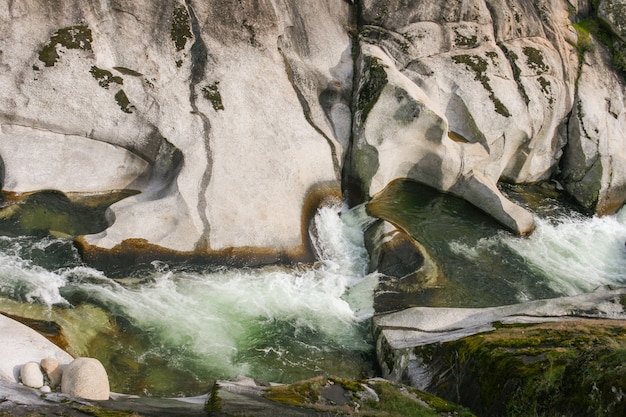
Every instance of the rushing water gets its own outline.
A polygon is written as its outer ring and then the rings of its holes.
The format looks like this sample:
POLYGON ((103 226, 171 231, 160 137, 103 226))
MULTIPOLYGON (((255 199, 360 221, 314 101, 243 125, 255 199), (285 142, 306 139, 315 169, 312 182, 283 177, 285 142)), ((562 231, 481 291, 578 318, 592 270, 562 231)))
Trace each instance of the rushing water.
MULTIPOLYGON (((0 237, 0 311, 57 322, 62 325, 73 353, 98 357, 106 366, 114 391, 161 396, 203 394, 213 379, 247 375, 264 381, 289 382, 322 374, 359 378, 373 363, 369 326, 378 274, 367 274, 368 257, 363 245, 363 230, 372 220, 362 207, 348 212, 332 206, 320 209, 315 219, 315 246, 319 262, 292 268, 275 266, 251 269, 208 269, 202 266, 170 265, 159 261, 133 272, 131 276, 113 278, 82 263, 70 240, 47 237, 0 237)), ((537 229, 528 237, 517 237, 507 232, 481 212, 465 202, 414 183, 397 182, 371 206, 379 215, 401 226, 424 245, 439 264, 445 279, 435 288, 407 296, 395 308, 412 305, 449 306, 489 306, 591 291, 599 285, 626 285, 626 212, 600 218, 585 216, 569 208, 563 201, 544 195, 508 189, 510 195, 536 213, 537 229)))
POLYGON ((338 208, 327 207, 320 210, 315 220, 317 236, 315 244, 320 260, 315 265, 290 268, 276 266, 256 269, 223 269, 208 271, 199 268, 175 267, 154 261, 151 268, 126 279, 111 279, 99 271, 82 265, 69 241, 51 238, 37 239, 18 237, 0 238, 0 293, 7 299, 46 306, 51 317, 87 304, 97 305, 113 317, 93 340, 84 342, 90 351, 81 353, 99 357, 112 375, 114 390, 161 395, 200 393, 212 379, 248 375, 265 381, 288 382, 321 374, 336 374, 347 377, 359 377, 370 359, 371 345, 368 320, 373 313, 373 289, 377 282, 376 274, 366 275, 368 257, 363 244, 362 226, 370 219, 358 210, 340 216, 338 208), (135 333, 134 337, 123 336, 127 332, 135 333))
POLYGON ((507 187, 505 191, 515 200, 535 214, 536 230, 527 237, 520 237, 505 231, 489 217, 465 201, 413 182, 399 181, 390 185, 374 204, 371 211, 401 227, 426 247, 434 259, 439 263, 444 278, 440 286, 396 300, 404 307, 419 305, 454 307, 479 307, 500 305, 589 292, 602 285, 626 285, 626 209, 614 216, 594 217, 581 214, 555 191, 542 188, 507 187))

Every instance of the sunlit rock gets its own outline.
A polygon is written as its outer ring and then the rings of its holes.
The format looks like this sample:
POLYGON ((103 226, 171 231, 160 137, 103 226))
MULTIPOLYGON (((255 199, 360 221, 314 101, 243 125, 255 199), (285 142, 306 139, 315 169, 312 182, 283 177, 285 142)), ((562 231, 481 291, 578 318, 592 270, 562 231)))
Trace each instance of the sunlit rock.
POLYGON ((359 83, 355 96, 355 118, 353 143, 349 157, 347 175, 350 190, 365 201, 380 192, 393 180, 404 178, 412 179, 442 191, 448 191, 462 197, 488 213, 510 229, 522 234, 530 232, 533 228, 532 214, 505 198, 496 186, 498 177, 487 173, 485 169, 490 157, 483 147, 477 144, 466 144, 455 141, 449 131, 447 118, 421 88, 399 71, 390 57, 378 47, 362 43, 357 69, 359 83))
POLYGON ((41 388, 44 384, 44 376, 41 370, 39 363, 35 362, 28 362, 21 366, 20 375, 20 379, 22 383, 26 386, 33 388, 41 388))
MULTIPOLYGON (((0 352, 2 352, 0 359, 0 379, 7 380, 16 383, 19 379, 19 373, 21 365, 35 360, 39 361, 44 358, 56 358, 61 364, 66 364, 72 361, 72 357, 64 351, 49 341, 36 331, 12 319, 0 314, 0 333, 2 336, 0 339, 0 352)), ((39 367, 38 363, 35 364, 39 367)))
MULTIPOLYGON (((384 377, 397 381, 410 381, 413 386, 433 392, 432 388, 444 379, 436 368, 442 359, 441 354, 434 355, 434 348, 439 349, 447 343, 463 343, 464 338, 473 337, 475 341, 486 340, 493 331, 504 326, 519 328, 521 333, 512 338, 524 338, 524 330, 532 325, 544 330, 544 335, 529 336, 526 354, 522 349, 520 362, 526 363, 545 360, 546 355, 572 348, 572 352, 584 356, 585 346, 593 345, 598 339, 607 340, 606 348, 615 349, 618 355, 625 341, 623 328, 626 318, 626 308, 624 304, 626 289, 599 288, 596 292, 576 296, 489 308, 432 308, 418 307, 376 317, 374 321, 374 331, 377 336, 376 346, 378 359, 384 377), (543 342, 541 337, 548 339, 557 333, 561 342, 552 344, 543 342), (606 330, 606 337, 617 337, 614 343, 602 336, 606 330), (578 335, 584 343, 578 344, 572 342, 578 335), (564 335, 571 326, 572 336, 564 335), (599 334, 594 334, 597 321, 599 334), (600 319, 604 320, 600 329, 600 319), (558 332, 552 331, 558 327, 558 332)), ((495 355, 493 365, 505 368, 513 359, 495 355)), ((456 380, 463 386, 481 385, 474 382, 456 380)), ((451 398, 448 394, 447 399, 467 404, 468 399, 451 398)), ((527 346, 512 340, 510 347, 527 346)), ((505 341, 502 347, 506 351, 507 345, 505 341)), ((472 362, 467 358, 470 368, 472 362)), ((444 367, 449 369, 449 364, 444 367)))
POLYGON ((95 400, 108 400, 110 393, 109 383, 107 373, 100 361, 94 358, 89 358, 81 357, 75 359, 63 369, 61 384, 61 391, 66 394, 86 399, 95 400))
POLYGON ((84 237, 83 248, 101 253, 123 246, 132 250, 136 241, 151 244, 152 258, 160 251, 236 258, 241 263, 311 258, 306 230, 313 211, 324 199, 340 195, 341 160, 351 131, 349 105, 352 80, 351 40, 348 31, 353 22, 349 3, 336 1, 263 3, 227 1, 219 3, 171 1, 157 4, 120 0, 102 3, 83 1, 50 5, 31 0, 0 6, 0 27, 6 35, 0 41, 2 71, 0 75, 0 154, 5 162, 6 184, 18 192, 51 187, 60 191, 106 191, 125 188, 142 192, 110 207, 111 225, 105 232, 84 237))
POLYGON ((40 366, 47 376, 49 380, 49 384, 51 388, 55 388, 60 385, 62 376, 62 369, 58 361, 54 358, 45 358, 40 361, 40 366))

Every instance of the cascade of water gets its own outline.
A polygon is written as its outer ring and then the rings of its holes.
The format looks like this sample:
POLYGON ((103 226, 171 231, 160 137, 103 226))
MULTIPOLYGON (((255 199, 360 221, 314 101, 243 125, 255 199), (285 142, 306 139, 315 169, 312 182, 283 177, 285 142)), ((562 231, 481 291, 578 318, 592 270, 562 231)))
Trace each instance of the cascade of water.
POLYGON ((565 295, 573 295, 591 291, 600 286, 607 285, 626 285, 626 209, 616 215, 590 218, 571 215, 544 219, 536 218, 537 230, 526 239, 508 237, 501 239, 503 243, 519 255, 535 270, 545 276, 547 284, 556 292, 565 295))
MULTIPOLYGON (((37 265, 25 256, 26 239, 5 238, 4 262, 0 262, 0 293, 5 297, 31 302, 68 306, 75 300, 86 300, 131 323, 150 342, 134 360, 140 362, 149 357, 167 358, 168 365, 186 369, 201 379, 222 378, 245 374, 265 380, 284 382, 322 372, 345 372, 351 366, 358 377, 362 353, 371 350, 367 326, 362 323, 373 314, 373 288, 378 280, 376 274, 366 275, 368 257, 363 245, 362 226, 368 222, 364 210, 341 213, 338 207, 325 207, 320 209, 315 219, 316 237, 314 244, 320 259, 315 265, 290 268, 276 266, 254 269, 223 269, 211 272, 191 272, 154 261, 151 273, 128 286, 127 280, 112 280, 96 270, 76 264, 50 270, 37 265)), ((41 243, 30 241, 31 247, 41 243)))

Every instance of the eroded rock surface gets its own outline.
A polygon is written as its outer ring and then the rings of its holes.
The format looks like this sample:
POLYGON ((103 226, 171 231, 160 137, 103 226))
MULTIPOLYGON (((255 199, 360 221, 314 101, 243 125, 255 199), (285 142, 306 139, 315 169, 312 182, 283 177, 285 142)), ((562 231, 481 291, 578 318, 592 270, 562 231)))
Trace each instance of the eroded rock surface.
MULTIPOLYGON (((352 205, 368 200, 395 178, 409 178, 458 195, 487 212, 511 230, 523 234, 533 230, 532 214, 508 200, 498 189, 497 182, 532 183, 555 178, 585 207, 601 214, 615 212, 626 200, 626 163, 624 155, 624 78, 614 70, 603 45, 579 30, 580 19, 606 15, 608 0, 597 10, 583 2, 511 0, 456 0, 442 3, 366 0, 351 2, 340 0, 308 1, 277 0, 266 2, 225 0, 217 2, 171 0, 165 2, 114 0, 97 2, 28 0, 0 5, 0 28, 5 35, 0 41, 0 151, 4 191, 25 192, 50 188, 65 192, 90 193, 132 188, 141 192, 111 206, 108 225, 104 232, 85 236, 80 241, 85 257, 141 251, 146 260, 163 250, 183 256, 210 256, 246 264, 310 259, 307 230, 313 210, 324 200, 345 195, 352 205)), ((619 36, 619 17, 613 27, 619 36)))
POLYGON ((4 190, 22 192, 50 187, 65 192, 104 192, 123 188, 138 189, 141 193, 111 207, 113 223, 105 232, 84 238, 84 246, 107 249, 133 239, 178 252, 222 253, 238 249, 266 256, 269 260, 304 258, 306 238, 304 234, 311 211, 322 199, 339 195, 339 174, 343 150, 349 138, 350 115, 348 106, 352 80, 351 41, 347 31, 352 19, 347 2, 196 2, 192 1, 142 2, 119 0, 100 2, 80 1, 49 3, 35 0, 0 5, 0 26, 6 35, 1 41, 0 153, 5 162, 4 190))

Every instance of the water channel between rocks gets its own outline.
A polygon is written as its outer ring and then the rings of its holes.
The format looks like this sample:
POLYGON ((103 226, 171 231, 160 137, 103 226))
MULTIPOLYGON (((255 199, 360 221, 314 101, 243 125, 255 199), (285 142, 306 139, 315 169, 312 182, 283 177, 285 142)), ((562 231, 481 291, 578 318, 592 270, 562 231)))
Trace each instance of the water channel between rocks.
MULTIPOLYGON (((113 391, 158 396, 186 396, 204 393, 213 379, 247 375, 261 380, 288 383, 322 374, 356 378, 374 372, 369 320, 374 313, 374 292, 379 276, 367 273, 368 258, 363 243, 363 229, 371 220, 362 209, 349 211, 336 207, 321 208, 315 219, 317 263, 290 268, 275 266, 254 269, 210 268, 199 265, 171 265, 156 261, 124 274, 107 274, 84 265, 69 239, 39 235, 27 237, 16 233, 0 238, 0 311, 20 316, 53 321, 61 325, 74 354, 98 357, 108 370, 113 391)), ((518 238, 504 231, 488 217, 462 201, 410 182, 400 182, 390 189, 379 209, 419 240, 440 264, 444 278, 437 288, 392 299, 399 307, 412 305, 480 307, 588 292, 602 284, 626 285, 626 213, 601 218, 589 217, 575 212, 562 201, 540 189, 507 188, 508 194, 537 213, 537 229, 530 237, 518 238)))

